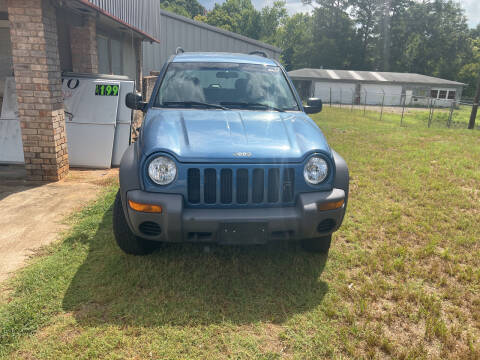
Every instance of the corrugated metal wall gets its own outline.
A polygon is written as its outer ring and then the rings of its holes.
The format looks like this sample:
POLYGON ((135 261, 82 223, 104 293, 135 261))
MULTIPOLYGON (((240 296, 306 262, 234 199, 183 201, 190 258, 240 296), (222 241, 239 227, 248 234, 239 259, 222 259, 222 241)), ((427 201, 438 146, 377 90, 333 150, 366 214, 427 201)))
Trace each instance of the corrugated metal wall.
POLYGON ((159 8, 160 0, 139 0, 135 1, 129 0, 87 0, 92 4, 97 6, 114 16, 144 32, 156 39, 160 39, 160 17, 159 8))
POLYGON ((87 0, 97 6, 116 17, 146 33, 156 39, 160 40, 160 43, 143 43, 143 70, 145 75, 149 74, 151 70, 159 70, 174 52, 179 45, 186 51, 195 51, 216 52, 214 51, 247 53, 257 50, 265 51, 271 58, 278 59, 281 53, 281 49, 261 42, 202 23, 168 12, 160 10, 160 0, 87 0))
POLYGON ((281 49, 272 46, 255 40, 201 23, 189 19, 181 16, 164 11, 161 11, 160 26, 160 44, 143 42, 143 65, 144 75, 150 74, 150 70, 159 71, 168 58, 175 53, 176 47, 181 46, 185 51, 226 52, 231 52, 248 53, 256 50, 260 50, 266 52, 270 58, 278 59, 281 53, 281 49))

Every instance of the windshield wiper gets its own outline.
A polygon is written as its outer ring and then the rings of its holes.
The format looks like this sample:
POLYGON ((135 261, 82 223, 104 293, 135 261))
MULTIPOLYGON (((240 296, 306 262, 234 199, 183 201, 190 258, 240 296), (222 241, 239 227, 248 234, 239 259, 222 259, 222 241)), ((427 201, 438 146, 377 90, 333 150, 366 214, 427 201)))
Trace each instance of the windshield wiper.
POLYGON ((246 108, 256 107, 260 107, 268 110, 272 110, 280 112, 286 112, 283 109, 271 106, 267 104, 260 103, 242 102, 221 102, 222 106, 223 105, 240 106, 246 108))
POLYGON ((228 108, 220 105, 207 103, 194 101, 166 101, 168 102, 163 102, 162 106, 190 106, 188 107, 197 106, 202 106, 206 107, 211 108, 226 110, 231 110, 228 108))

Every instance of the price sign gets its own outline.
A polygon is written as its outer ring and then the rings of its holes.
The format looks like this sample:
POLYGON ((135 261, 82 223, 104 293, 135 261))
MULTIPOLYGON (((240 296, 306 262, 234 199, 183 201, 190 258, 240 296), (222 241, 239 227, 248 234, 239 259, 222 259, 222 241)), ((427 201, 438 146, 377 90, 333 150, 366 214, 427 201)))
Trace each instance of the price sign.
POLYGON ((97 84, 95 88, 95 95, 98 96, 118 96, 119 89, 119 85, 111 84, 97 84))

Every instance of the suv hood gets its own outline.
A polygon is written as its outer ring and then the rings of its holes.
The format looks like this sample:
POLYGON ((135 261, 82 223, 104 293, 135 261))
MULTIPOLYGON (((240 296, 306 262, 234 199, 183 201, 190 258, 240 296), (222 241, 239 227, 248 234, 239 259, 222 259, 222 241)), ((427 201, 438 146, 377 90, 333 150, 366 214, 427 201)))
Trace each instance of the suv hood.
POLYGON ((172 153, 180 162, 227 162, 232 160, 249 162, 274 161, 300 162, 309 151, 322 151, 331 156, 331 151, 321 131, 309 117, 304 112, 284 112, 236 110, 160 109, 149 109, 146 116, 140 139, 140 144, 143 154, 148 156, 153 153, 162 151, 172 153))

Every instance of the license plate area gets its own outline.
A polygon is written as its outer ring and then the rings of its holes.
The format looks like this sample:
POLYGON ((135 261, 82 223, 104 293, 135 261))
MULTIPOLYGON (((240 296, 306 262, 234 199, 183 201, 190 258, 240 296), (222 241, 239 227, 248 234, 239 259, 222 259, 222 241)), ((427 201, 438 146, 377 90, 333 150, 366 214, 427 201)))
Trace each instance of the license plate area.
POLYGON ((262 244, 267 242, 267 224, 262 222, 235 222, 233 223, 224 223, 220 224, 219 233, 219 240, 221 243, 232 244, 262 244))

